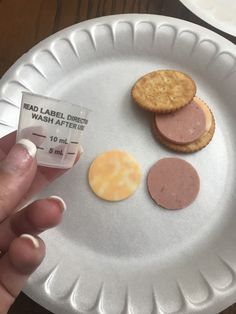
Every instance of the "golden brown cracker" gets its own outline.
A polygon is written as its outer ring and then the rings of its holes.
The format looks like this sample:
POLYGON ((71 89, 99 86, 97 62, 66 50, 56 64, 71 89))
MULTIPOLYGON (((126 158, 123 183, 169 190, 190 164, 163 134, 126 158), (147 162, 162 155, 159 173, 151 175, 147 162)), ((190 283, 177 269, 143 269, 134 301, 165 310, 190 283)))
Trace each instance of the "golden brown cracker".
POLYGON ((132 97, 137 104, 143 108, 150 111, 155 112, 162 113, 166 113, 174 111, 183 107, 193 100, 196 93, 196 85, 192 78, 182 72, 171 70, 159 70, 147 74, 140 78, 134 85, 131 92, 132 97))
POLYGON ((117 201, 122 200, 127 198, 133 194, 137 188, 140 182, 141 178, 141 170, 139 165, 135 159, 125 151, 113 150, 104 153, 98 156, 92 163, 90 167, 88 176, 89 184, 94 193, 101 198, 110 201, 117 201))
POLYGON ((207 105, 200 99, 197 97, 195 97, 194 100, 198 105, 200 105, 204 112, 206 117, 206 130, 204 134, 198 139, 195 141, 191 143, 182 145, 173 143, 164 138, 158 131, 155 122, 155 120, 153 120, 152 129, 155 136, 160 142, 168 148, 177 152, 187 153, 191 153, 196 152, 200 150, 208 145, 212 139, 215 131, 215 120, 213 115, 211 111, 207 105))
MULTIPOLYGON (((195 96, 193 101, 198 105, 200 106, 203 111, 205 115, 206 121, 206 131, 209 131, 211 127, 212 121, 212 117, 213 115, 210 109, 205 102, 202 101, 199 97, 195 96)), ((214 116, 213 119, 214 121, 214 116)))

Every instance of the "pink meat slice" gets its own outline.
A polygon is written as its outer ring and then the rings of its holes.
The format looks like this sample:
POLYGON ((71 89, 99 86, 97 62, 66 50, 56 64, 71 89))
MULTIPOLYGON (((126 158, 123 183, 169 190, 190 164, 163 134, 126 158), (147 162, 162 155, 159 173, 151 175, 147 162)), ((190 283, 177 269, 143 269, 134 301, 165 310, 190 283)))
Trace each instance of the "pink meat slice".
POLYGON ((198 139, 205 132, 206 128, 206 120, 204 112, 201 107, 194 102, 192 102, 185 107, 180 109, 175 112, 167 114, 155 114, 155 120, 156 126, 161 135, 171 142, 179 144, 185 144, 190 143, 198 139))
POLYGON ((197 172, 191 164, 181 159, 177 158, 163 158, 154 164, 150 170, 148 175, 147 182, 148 190, 153 200, 159 205, 167 209, 181 209, 186 207, 194 201, 198 194, 200 186, 200 180, 197 172))

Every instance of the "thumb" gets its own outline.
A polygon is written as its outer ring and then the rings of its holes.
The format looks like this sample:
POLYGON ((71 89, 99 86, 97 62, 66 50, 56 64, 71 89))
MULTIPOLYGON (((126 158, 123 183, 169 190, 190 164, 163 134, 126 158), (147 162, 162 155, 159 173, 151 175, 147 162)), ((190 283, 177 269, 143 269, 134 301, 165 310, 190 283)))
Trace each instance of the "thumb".
POLYGON ((8 154, 0 163, 0 222, 10 215, 17 205, 21 200, 30 187, 35 175, 37 168, 37 163, 35 157, 36 151, 36 147, 33 143, 26 139, 22 139, 15 145, 12 148, 8 154))

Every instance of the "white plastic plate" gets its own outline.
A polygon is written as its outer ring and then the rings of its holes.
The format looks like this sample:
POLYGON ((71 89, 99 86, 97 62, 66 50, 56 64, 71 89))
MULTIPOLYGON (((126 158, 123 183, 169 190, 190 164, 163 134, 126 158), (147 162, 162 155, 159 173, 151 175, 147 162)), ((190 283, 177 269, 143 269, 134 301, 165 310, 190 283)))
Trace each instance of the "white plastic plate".
POLYGON ((208 23, 217 28, 231 35, 236 36, 236 0, 180 0, 186 7, 199 17, 208 23))
POLYGON ((0 86, 1 125, 0 130, 2 135, 16 128, 22 90, 54 97, 73 103, 79 103, 93 110, 83 141, 85 152, 77 166, 50 186, 42 195, 60 195, 65 199, 68 209, 60 226, 44 234, 43 237, 47 245, 47 256, 42 265, 30 279, 25 291, 31 297, 51 311, 58 314, 88 313, 111 314, 155 314, 216 313, 236 301, 236 171, 235 167, 236 127, 236 49, 233 44, 216 34, 196 25, 172 18, 148 15, 121 15, 100 18, 75 25, 52 36, 39 44, 20 59, 2 78, 0 86), (216 133, 211 143, 203 150, 195 154, 185 155, 170 152, 157 143, 153 137, 150 128, 152 116, 134 105, 130 96, 131 87, 141 75, 157 69, 175 69, 187 72, 195 81, 198 87, 197 94, 212 108, 216 121, 216 133), (201 181, 201 189, 197 200, 185 210, 169 211, 159 208, 149 197, 146 187, 146 176, 149 169, 158 159, 167 156, 178 156, 190 162, 198 171, 201 181), (142 182, 135 194, 126 201, 111 203, 100 200, 90 190, 87 183, 87 171, 92 160, 100 153, 112 149, 124 149, 133 155, 141 165, 143 175, 142 182))

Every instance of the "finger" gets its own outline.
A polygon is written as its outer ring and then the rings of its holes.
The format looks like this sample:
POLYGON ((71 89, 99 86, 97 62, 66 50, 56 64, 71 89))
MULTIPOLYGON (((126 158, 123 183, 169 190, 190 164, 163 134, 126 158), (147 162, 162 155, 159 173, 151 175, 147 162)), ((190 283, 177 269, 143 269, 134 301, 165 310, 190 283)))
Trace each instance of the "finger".
MULTIPOLYGON (((23 129, 20 134, 20 138, 24 138, 28 139, 32 142, 37 146, 38 146, 42 143, 43 139, 41 136, 41 138, 36 136, 37 133, 39 133, 43 135, 47 133, 46 132, 42 127, 38 126, 36 127, 32 127, 23 129)), ((8 154, 10 150, 16 142, 16 131, 13 132, 5 136, 0 139, 0 160, 2 160, 8 154)))
MULTIPOLYGON (((34 180, 33 181, 27 193, 21 203, 20 206, 21 207, 34 195, 39 192, 49 184, 57 178, 64 174, 68 169, 49 168, 47 167, 39 166, 34 180)), ((14 145, 16 137, 16 132, 14 132, 0 139, 0 160, 2 160, 10 150, 10 148, 14 145)), ((78 153, 75 160, 75 164, 77 163, 80 158, 80 157, 84 151, 82 146, 80 145, 79 144, 78 153)))
MULTIPOLYGON (((35 177, 32 183, 30 188, 25 196, 23 202, 22 200, 22 205, 26 203, 31 197, 39 192, 57 178, 61 176, 70 169, 47 168, 49 167, 38 166, 38 169, 35 177)), ((78 162, 80 158, 84 151, 82 147, 80 145, 78 153, 76 157, 74 165, 78 162)))
POLYGON ((25 128, 19 131, 18 136, 19 134, 19 138, 26 138, 33 142, 36 146, 42 146, 40 145, 44 142, 47 135, 47 131, 44 127, 40 126, 33 126, 35 127, 31 127, 25 128))
POLYGON ((0 222, 4 220, 17 205, 29 188, 34 178, 37 168, 37 164, 35 158, 36 151, 36 147, 33 143, 25 139, 18 142, 18 144, 14 145, 7 156, 1 161, 0 166, 0 222))
POLYGON ((11 148, 12 148, 16 141, 16 132, 13 132, 9 134, 0 139, 0 160, 2 160, 9 152, 11 148))
POLYGON ((8 310, 18 295, 25 284, 29 276, 39 265, 42 261, 45 255, 45 247, 43 241, 30 235, 23 235, 20 237, 15 239, 12 243, 7 254, 3 256, 0 260, 0 313, 3 314, 7 313, 8 310))
POLYGON ((64 212, 66 209, 66 204, 60 197, 56 196, 51 196, 50 198, 36 201, 31 204, 25 208, 15 213, 10 217, 2 222, 0 230, 0 251, 4 254, 8 249, 11 243, 16 237, 26 233, 28 234, 35 235, 39 234, 47 229, 54 227, 60 223, 64 212))

